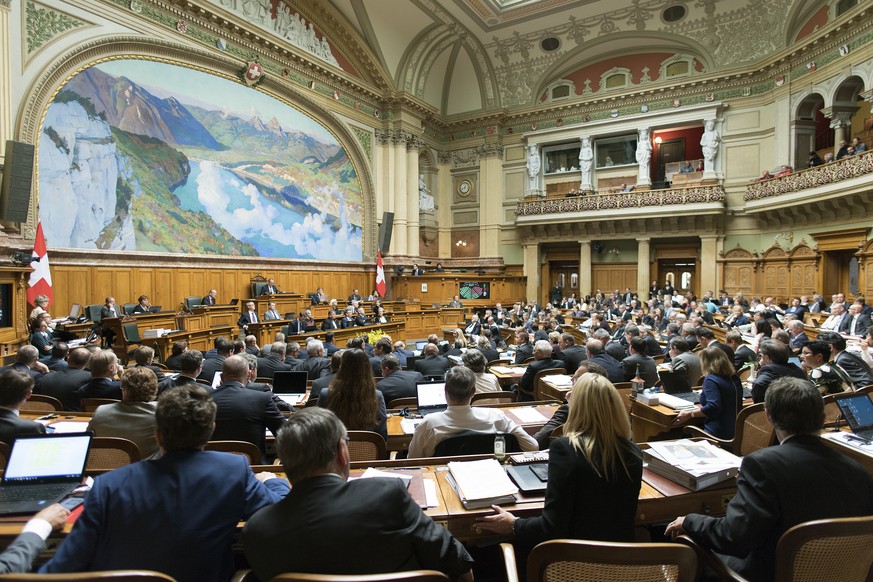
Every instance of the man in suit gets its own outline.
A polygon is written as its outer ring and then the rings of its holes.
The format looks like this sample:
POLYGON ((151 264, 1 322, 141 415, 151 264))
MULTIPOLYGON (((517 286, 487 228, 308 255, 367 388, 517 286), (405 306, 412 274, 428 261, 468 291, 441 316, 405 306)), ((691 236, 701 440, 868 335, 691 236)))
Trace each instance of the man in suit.
POLYGON ((240 316, 238 320, 238 325, 244 332, 248 332, 248 325, 252 323, 258 323, 259 321, 258 315, 255 309, 255 302, 250 301, 245 304, 246 310, 240 316))
POLYGON ((201 304, 205 306, 215 306, 216 304, 217 290, 213 289, 208 292, 208 294, 201 299, 201 304))
POLYGON ((621 363, 623 371, 623 381, 630 381, 638 374, 645 382, 645 386, 653 386, 659 381, 659 377, 657 373, 657 365, 652 357, 648 355, 645 340, 639 337, 633 337, 630 342, 630 355, 623 359, 621 363))
POLYGON ((436 376, 444 376, 451 366, 451 362, 446 358, 440 355, 438 346, 434 344, 428 343, 424 348, 422 352, 423 357, 416 362, 415 366, 415 370, 427 377, 436 376))
POLYGON ((164 363, 166 367, 172 370, 180 370, 180 362, 181 356, 188 348, 188 343, 184 339, 173 343, 171 350, 171 354, 164 363))
POLYGON ((472 559, 462 545, 424 513, 409 495, 404 484, 388 479, 362 479, 349 481, 349 455, 345 427, 330 410, 313 407, 293 415, 277 437, 277 447, 286 475, 293 485, 293 491, 280 503, 259 512, 247 521, 242 536, 247 559, 259 579, 266 580, 287 571, 327 574, 360 574, 422 569, 438 570, 455 579, 471 581, 472 559), (338 559, 336 548, 342 548, 342 559, 338 559), (305 455, 298 454, 302 450, 311 451, 305 455), (307 511, 316 506, 318 511, 307 511))
POLYGON ((261 351, 257 344, 257 340, 256 336, 252 335, 247 335, 245 338, 245 353, 251 354, 257 357, 260 355, 261 351))
POLYGON ((156 438, 163 454, 160 458, 128 465, 97 477, 85 503, 85 510, 53 558, 41 569, 41 573, 81 572, 102 570, 135 569, 160 571, 180 581, 229 580, 234 571, 232 546, 238 522, 249 518, 261 508, 278 502, 289 490, 288 484, 271 473, 253 474, 246 459, 238 455, 202 450, 212 433, 216 417, 216 405, 202 386, 176 387, 160 397, 156 411, 156 438))
POLYGON ((460 300, 458 295, 454 295, 453 300, 447 305, 451 308, 463 308, 463 304, 460 300))
POLYGON ((359 307, 357 311, 357 315, 355 318, 355 326, 366 326, 373 325, 373 320, 366 315, 366 311, 363 307, 359 307))
POLYGON ((313 394, 316 399, 323 388, 328 388, 335 377, 340 366, 342 354, 343 354, 344 350, 338 350, 330 356, 330 372, 326 375, 324 375, 317 379, 313 380, 311 394, 313 394))
POLYGON ((523 375, 518 384, 520 400, 534 400, 533 396, 535 391, 534 378, 538 372, 549 369, 560 368, 564 367, 563 361, 552 358, 553 350, 551 343, 547 340, 537 340, 533 347, 533 356, 536 359, 527 366, 523 375))
POLYGON ((110 350, 101 350, 91 355, 89 364, 91 373, 91 380, 76 391, 76 395, 80 402, 82 398, 102 398, 120 400, 122 396, 120 382, 113 379, 120 370, 115 353, 110 350))
POLYGON ((776 380, 783 377, 791 377, 801 379, 806 379, 806 374, 797 366, 788 362, 790 354, 788 347, 781 342, 769 339, 763 339, 759 345, 760 361, 760 367, 751 388, 753 401, 757 403, 764 402, 766 393, 770 385, 776 380))
POLYGON ((359 289, 354 289, 353 293, 349 296, 348 301, 350 305, 353 302, 358 302, 362 301, 362 297, 359 293, 359 289))
POLYGON ((765 396, 765 408, 780 444, 756 451, 744 457, 736 484, 737 492, 728 505, 724 518, 692 514, 678 518, 669 524, 666 532, 675 536, 684 533, 722 555, 722 559, 742 576, 753 581, 773 579, 776 544, 783 533, 797 524, 812 520, 869 515, 873 512, 873 478, 860 464, 826 445, 818 435, 825 418, 821 395, 808 381, 794 378, 780 378, 772 383, 765 396))
POLYGON ((40 361, 51 371, 56 371, 67 368, 68 364, 67 359, 69 351, 68 344, 64 342, 57 342, 52 346, 50 355, 40 361))
POLYGON ((377 389, 381 391, 387 404, 398 398, 416 397, 416 383, 425 381, 425 377, 420 373, 416 371, 406 371, 401 369, 401 365, 397 357, 392 353, 384 356, 380 361, 382 378, 376 385, 377 389))
POLYGON ((530 338, 528 332, 522 328, 516 330, 515 335, 515 342, 516 346, 514 364, 520 364, 524 362, 529 358, 533 356, 533 347, 530 343, 530 338))
POLYGON ((258 358, 258 369, 261 377, 273 379, 276 371, 293 371, 295 368, 285 362, 287 344, 283 341, 272 343, 270 350, 265 357, 258 358))
POLYGON ((230 356, 233 349, 233 344, 227 338, 216 338, 215 343, 216 355, 211 358, 207 358, 203 361, 201 373, 198 377, 211 383, 213 380, 216 372, 221 371, 224 361, 230 356))
POLYGON ((382 358, 393 352, 393 345, 391 341, 388 337, 382 337, 375 343, 373 350, 373 356, 369 358, 370 363, 372 368, 374 377, 381 377, 381 364, 382 358))
POLYGON ((810 340, 805 332, 805 328, 803 322, 799 320, 792 320, 788 322, 788 330, 790 338, 789 343, 789 348, 796 353, 810 340))
POLYGON ((406 349, 406 343, 402 340, 398 340, 394 343, 393 348, 394 348, 392 353, 397 357, 402 367, 407 365, 407 359, 412 356, 414 356, 414 352, 406 349))
POLYGON ((858 303, 853 303, 848 310, 849 315, 847 328, 845 333, 854 336, 861 336, 865 334, 867 329, 871 326, 871 317, 868 315, 863 313, 863 305, 858 303))
POLYGON ((337 352, 340 348, 336 346, 334 342, 335 334, 331 331, 327 331, 325 334, 325 339, 323 343, 326 355, 328 357, 337 352))
POLYGON ((264 313, 263 318, 264 321, 273 321, 282 320, 283 318, 279 312, 276 307, 276 303, 271 300, 268 304, 268 310, 264 313))
POLYGON ((850 322, 848 315, 845 311, 845 306, 841 303, 835 303, 831 305, 830 315, 821 325, 821 329, 831 331, 835 331, 841 333, 847 333, 850 322))
POLYGON ((479 336, 481 329, 481 325, 478 314, 472 313, 471 320, 464 330, 465 334, 469 336, 474 335, 479 336))
POLYGON ((307 322, 306 318, 306 314, 305 310, 301 310, 297 318, 289 322, 288 329, 288 335, 301 335, 306 333, 307 322))
POLYGON ((606 374, 611 383, 616 383, 625 381, 621 362, 617 360, 605 352, 602 341, 595 339, 591 339, 586 342, 586 350, 588 354, 588 358, 587 362, 598 364, 606 370, 606 374))
POLYGON ((563 362, 563 366, 567 370, 567 374, 572 375, 576 372, 581 362, 587 359, 587 353, 584 346, 575 345, 575 339, 571 333, 563 333, 559 342, 561 357, 563 362))
POLYGON ((319 287, 316 292, 310 295, 311 304, 316 305, 326 303, 328 301, 327 297, 324 293, 323 288, 319 287))
POLYGON ((0 375, 0 441, 11 445, 17 436, 22 435, 44 434, 46 431, 43 425, 32 420, 20 418, 18 412, 32 393, 34 385, 34 378, 18 371, 6 369, 0 375))
POLYGON ((150 313, 151 309, 149 298, 145 295, 138 296, 138 301, 137 305, 133 308, 132 312, 134 315, 141 314, 145 314, 150 313))
POLYGON ((269 278, 266 284, 262 287, 260 292, 260 296, 278 294, 278 289, 273 278, 269 278))
POLYGON ((350 306, 346 308, 345 314, 340 323, 341 328, 344 329, 356 326, 356 313, 353 307, 350 306))
POLYGON ((757 361, 757 355, 753 349, 745 344, 741 333, 737 331, 729 331, 725 336, 725 344, 734 351, 734 356, 733 363, 736 371, 747 365, 750 360, 757 361))
POLYGON ((335 330, 340 328, 340 321, 336 319, 336 311, 330 310, 327 315, 327 316, 322 322, 320 327, 322 331, 330 331, 335 330))
POLYGON ((701 326, 694 329, 694 334, 697 339, 698 345, 702 346, 704 349, 708 347, 716 347, 725 352, 731 362, 734 362, 734 357, 735 355, 733 349, 729 346, 719 342, 715 338, 715 334, 711 329, 701 326))
POLYGON ((703 374, 702 373, 700 361, 697 355, 690 351, 687 341, 680 337, 676 337, 669 341, 669 353, 672 364, 672 371, 676 372, 685 371, 685 376, 689 383, 689 386, 696 386, 703 374))
POLYGON ((119 317, 120 312, 117 308, 116 303, 114 297, 106 297, 105 305, 101 307, 101 319, 113 318, 114 317, 119 317))
POLYGON ((851 352, 846 351, 846 341, 840 334, 833 332, 822 332, 817 338, 828 343, 831 345, 831 361, 842 369, 849 377, 852 381, 856 390, 873 384, 873 371, 868 364, 857 355, 851 352))
MULTIPOLYGON (((158 381, 159 386, 165 386, 169 384, 169 379, 158 366, 153 364, 155 352, 153 348, 141 345, 133 351, 133 357, 136 367, 144 367, 153 371, 158 381)), ((167 388, 163 388, 159 391, 162 391, 167 388)))
POLYGON ((76 393, 77 389, 91 380, 91 372, 85 369, 88 365, 92 354, 85 348, 75 348, 70 354, 67 368, 39 377, 36 381, 34 393, 53 397, 60 401, 65 411, 80 411, 80 402, 76 393))
POLYGON ((97 437, 107 437, 124 438, 135 443, 143 459, 155 458, 160 451, 155 436, 155 401, 158 390, 158 382, 151 369, 142 366, 127 369, 121 378, 122 401, 98 407, 88 425, 88 429, 97 437))
POLYGON ((265 428, 269 428, 274 435, 286 420, 273 402, 270 395, 245 388, 248 372, 248 363, 240 356, 231 356, 224 361, 222 368, 222 383, 211 395, 217 406, 215 428, 211 440, 233 440, 251 442, 260 448, 261 454, 265 456, 265 428))
MULTIPOLYGON (((182 354, 180 361, 180 374, 173 379, 168 387, 163 390, 189 384, 197 384, 197 379, 201 372, 204 359, 202 353, 197 350, 188 350, 182 354)), ((159 385, 159 396, 162 392, 159 385)))
POLYGON ((14 539, 0 555, 0 574, 26 573, 30 571, 32 564, 36 557, 44 551, 46 546, 45 541, 52 531, 59 531, 65 524, 70 515, 68 510, 56 503, 42 510, 32 517, 24 526, 21 533, 14 539))
POLYGON ((330 362, 325 356, 323 343, 319 340, 315 339, 311 339, 307 342, 306 349, 308 357, 295 369, 299 371, 306 371, 308 375, 308 380, 312 381, 330 373, 330 362))

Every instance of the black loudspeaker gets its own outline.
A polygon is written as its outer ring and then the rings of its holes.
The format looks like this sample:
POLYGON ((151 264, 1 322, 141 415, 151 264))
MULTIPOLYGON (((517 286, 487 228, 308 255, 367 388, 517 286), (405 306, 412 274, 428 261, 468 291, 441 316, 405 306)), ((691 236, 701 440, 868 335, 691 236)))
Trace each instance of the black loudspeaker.
POLYGON ((383 256, 388 252, 390 245, 393 229, 394 212, 383 212, 383 216, 379 234, 379 242, 378 246, 383 256))
POLYGON ((0 188, 0 220, 12 222, 27 222, 31 188, 33 176, 34 156, 35 149, 33 145, 21 142, 10 141, 6 141, 5 159, 2 182, 2 188, 0 188))

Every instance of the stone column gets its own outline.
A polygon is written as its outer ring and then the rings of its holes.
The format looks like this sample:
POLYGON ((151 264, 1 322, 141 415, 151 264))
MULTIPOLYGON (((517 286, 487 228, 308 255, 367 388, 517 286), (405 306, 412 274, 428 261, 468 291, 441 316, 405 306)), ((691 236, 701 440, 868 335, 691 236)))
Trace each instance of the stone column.
POLYGON ((452 220, 451 207, 453 198, 451 168, 451 153, 446 151, 439 151, 438 156, 439 190, 441 199, 435 199, 437 206, 436 216, 439 235, 439 257, 450 257, 452 246, 452 220))
POLYGON ((651 281, 650 276, 650 238, 647 237, 638 239, 638 254, 637 277, 637 285, 636 292, 641 299, 641 303, 645 301, 644 297, 651 281))
MULTIPOLYGON (((0 151, 5 157, 5 141, 15 138, 12 134, 12 115, 11 111, 12 93, 10 53, 11 43, 9 28, 9 20, 11 0, 0 0, 0 50, 0 87, 0 151)), ((19 4, 21 12, 25 10, 23 1, 19 4)))
POLYGON ((592 294, 592 277, 591 248, 591 241, 587 240, 579 240, 580 248, 579 271, 579 283, 578 296, 580 301, 586 296, 592 294))
POLYGON ((485 145, 479 148, 479 161, 480 165, 479 180, 479 186, 476 192, 479 202, 480 257, 498 257, 502 256, 500 249, 501 224, 503 220, 503 148, 502 144, 497 143, 485 145))
POLYGON ((414 258, 419 256, 420 237, 419 235, 420 215, 419 192, 419 151, 422 146, 422 142, 417 136, 405 133, 406 149, 406 183, 404 195, 407 201, 407 253, 414 258))
POLYGON ((718 244, 718 235, 701 235, 700 258, 699 264, 700 272, 700 288, 694 291, 701 297, 707 290, 711 290, 717 294, 718 290, 717 272, 718 244))
POLYGON ((524 258, 523 267, 524 274, 526 277, 526 300, 533 298, 539 299, 540 291, 540 262, 539 247, 537 241, 523 244, 523 254, 524 258))
MULTIPOLYGON (((375 129, 375 135, 376 139, 374 161, 375 199, 375 210, 377 219, 381 219, 383 212, 395 212, 394 188, 393 151, 390 145, 390 131, 379 129, 375 129)), ((392 242, 385 251, 385 256, 396 253, 396 233, 392 233, 392 242)))
POLYGON ((834 129, 834 151, 835 157, 838 152, 840 147, 839 143, 843 140, 850 141, 850 136, 846 134, 846 128, 851 126, 851 120, 854 114, 858 111, 859 107, 852 105, 836 105, 820 110, 825 116, 830 119, 829 127, 834 129))
POLYGON ((642 128, 638 130, 638 140, 636 152, 636 159, 638 163, 638 176, 636 188, 647 190, 651 186, 650 171, 650 167, 652 151, 649 128, 642 128))
MULTIPOLYGON (((405 140, 405 133, 399 130, 392 130, 390 134, 391 161, 393 168, 394 186, 393 199, 395 203, 394 233, 393 231, 395 255, 409 255, 407 226, 408 222, 408 206, 409 194, 406 190, 408 189, 407 168, 405 140)), ((417 183, 415 190, 417 196, 417 183)))

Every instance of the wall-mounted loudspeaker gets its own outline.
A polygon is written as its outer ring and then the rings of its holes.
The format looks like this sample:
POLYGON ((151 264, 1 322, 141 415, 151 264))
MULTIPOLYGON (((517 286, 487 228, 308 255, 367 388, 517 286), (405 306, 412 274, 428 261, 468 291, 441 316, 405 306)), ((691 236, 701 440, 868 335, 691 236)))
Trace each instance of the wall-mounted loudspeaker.
POLYGON ((21 142, 7 141, 6 146, 2 182, 0 189, 0 220, 11 222, 27 222, 34 163, 34 146, 21 142))
POLYGON ((382 222, 380 226, 379 234, 378 247, 380 249, 383 256, 388 252, 390 245, 393 229, 394 212, 383 212, 382 222))

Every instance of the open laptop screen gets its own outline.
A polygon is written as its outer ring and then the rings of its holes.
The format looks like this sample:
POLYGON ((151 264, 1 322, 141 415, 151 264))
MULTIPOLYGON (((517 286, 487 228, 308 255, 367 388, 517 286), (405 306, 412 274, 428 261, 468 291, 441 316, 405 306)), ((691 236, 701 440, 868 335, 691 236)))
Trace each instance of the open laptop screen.
POLYGON ((74 320, 78 318, 79 316, 81 306, 77 303, 73 303, 71 307, 69 315, 69 319, 74 320))
POLYGON ((85 433, 30 437, 19 437, 14 441, 3 479, 4 484, 33 482, 42 479, 71 479, 80 478, 83 473, 92 436, 85 433))
POLYGON ((850 426, 854 432, 866 431, 873 429, 873 402, 868 394, 854 394, 841 398, 835 400, 850 426))
POLYGON ((419 412, 423 414, 427 411, 433 412, 434 411, 443 410, 447 408, 447 403, 445 395, 445 381, 435 381, 433 382, 421 382, 416 384, 417 404, 419 412))

